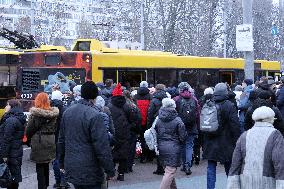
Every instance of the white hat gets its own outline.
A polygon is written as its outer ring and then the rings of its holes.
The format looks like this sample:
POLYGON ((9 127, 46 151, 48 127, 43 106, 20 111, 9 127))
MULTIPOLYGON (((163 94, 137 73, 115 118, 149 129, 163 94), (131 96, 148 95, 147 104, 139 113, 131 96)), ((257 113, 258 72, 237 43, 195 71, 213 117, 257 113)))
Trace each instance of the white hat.
POLYGON ((148 83, 146 81, 142 81, 140 84, 140 87, 143 87, 148 88, 148 83))
POLYGON ((54 90, 56 91, 53 91, 51 96, 51 100, 61 100, 61 102, 64 96, 59 90, 54 90))
POLYGON ((212 88, 210 86, 208 89, 207 87, 204 91, 204 95, 211 94, 215 93, 214 92, 212 88))
POLYGON ((78 96, 81 96, 81 86, 83 85, 78 85, 73 88, 73 93, 78 96))
POLYGON ((176 104, 174 100, 170 98, 164 98, 162 101, 162 107, 167 108, 176 108, 176 104))
POLYGON ((270 108, 265 106, 261 106, 263 107, 258 108, 254 111, 252 115, 252 119, 256 122, 267 122, 273 124, 275 115, 274 111, 270 108))

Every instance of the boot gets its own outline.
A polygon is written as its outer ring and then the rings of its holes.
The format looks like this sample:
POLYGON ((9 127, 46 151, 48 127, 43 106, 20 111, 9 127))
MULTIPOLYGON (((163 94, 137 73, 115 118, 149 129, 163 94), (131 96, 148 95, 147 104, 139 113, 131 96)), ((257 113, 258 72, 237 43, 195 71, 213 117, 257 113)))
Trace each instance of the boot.
POLYGON ((185 170, 186 175, 191 175, 192 173, 191 169, 189 168, 191 167, 186 167, 185 170))
POLYGON ((124 181, 124 174, 119 174, 117 178, 117 180, 122 181, 124 181))

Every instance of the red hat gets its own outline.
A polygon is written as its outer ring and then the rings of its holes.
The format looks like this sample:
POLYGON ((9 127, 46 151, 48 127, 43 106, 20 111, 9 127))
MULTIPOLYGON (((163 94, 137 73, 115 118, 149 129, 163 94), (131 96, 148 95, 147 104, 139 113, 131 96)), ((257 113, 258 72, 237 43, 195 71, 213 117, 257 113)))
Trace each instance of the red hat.
POLYGON ((122 96, 123 95, 121 85, 119 82, 114 89, 112 93, 113 96, 122 96))

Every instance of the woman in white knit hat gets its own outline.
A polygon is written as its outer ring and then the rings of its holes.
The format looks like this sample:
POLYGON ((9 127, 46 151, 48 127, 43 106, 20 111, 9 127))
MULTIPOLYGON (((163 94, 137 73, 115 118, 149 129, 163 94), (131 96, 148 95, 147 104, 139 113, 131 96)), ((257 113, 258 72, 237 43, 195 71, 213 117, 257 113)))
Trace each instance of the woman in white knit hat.
POLYGON ((284 189, 284 160, 283 156, 284 152, 284 140, 281 133, 273 127, 275 113, 270 107, 262 106, 254 111, 252 118, 255 122, 254 127, 242 134, 238 141, 233 155, 232 164, 228 178, 227 189, 284 189))

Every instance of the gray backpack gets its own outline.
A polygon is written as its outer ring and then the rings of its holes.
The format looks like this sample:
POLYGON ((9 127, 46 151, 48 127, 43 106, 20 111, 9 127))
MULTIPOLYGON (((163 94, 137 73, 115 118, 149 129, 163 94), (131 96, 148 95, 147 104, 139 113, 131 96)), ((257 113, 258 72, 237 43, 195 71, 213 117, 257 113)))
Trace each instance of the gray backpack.
POLYGON ((209 133, 213 133, 217 131, 218 130, 220 126, 219 121, 219 113, 220 108, 218 104, 211 100, 206 101, 206 102, 202 108, 200 118, 200 130, 203 132, 209 133))

